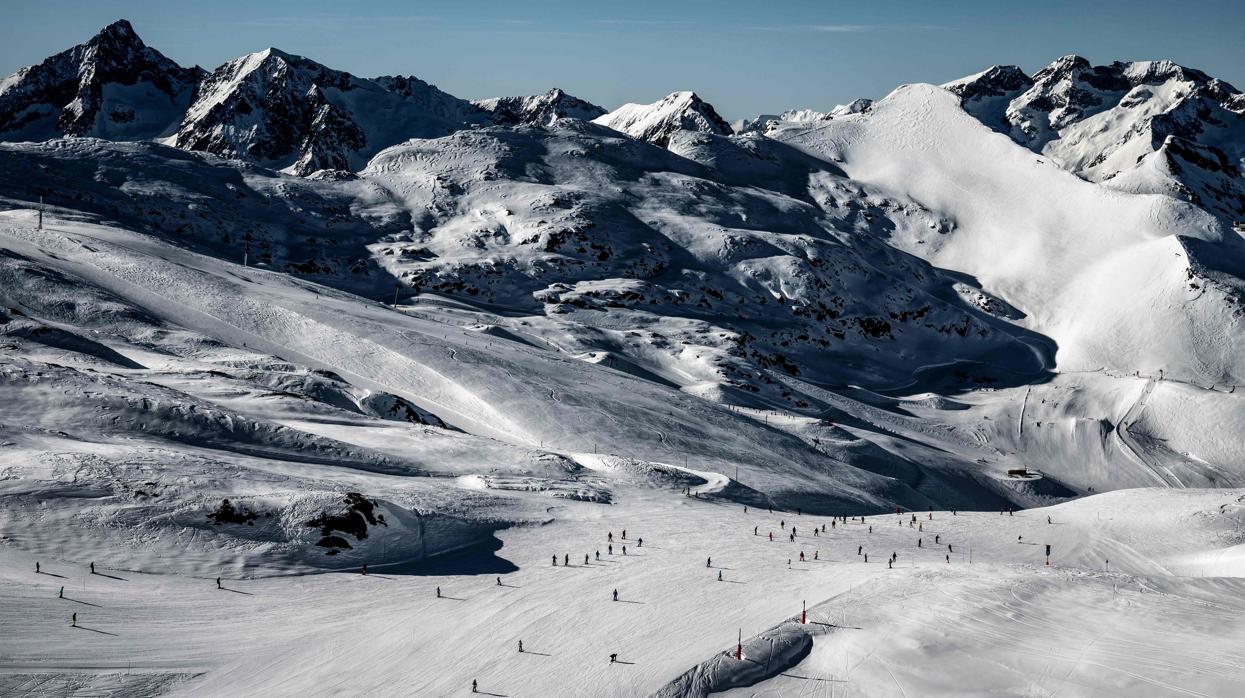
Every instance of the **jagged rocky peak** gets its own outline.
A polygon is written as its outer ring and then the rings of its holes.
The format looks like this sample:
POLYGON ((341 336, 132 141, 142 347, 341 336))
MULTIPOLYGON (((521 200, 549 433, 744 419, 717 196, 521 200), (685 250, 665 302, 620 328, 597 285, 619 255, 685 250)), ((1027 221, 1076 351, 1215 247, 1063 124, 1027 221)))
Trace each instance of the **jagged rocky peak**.
POLYGON ((1083 178, 1130 192, 1166 194, 1182 198, 1229 221, 1245 214, 1245 184, 1238 164, 1245 156, 1245 119, 1242 114, 1245 98, 1230 84, 1169 60, 1120 62, 1095 67, 1083 57, 1069 54, 1054 61, 1028 79, 1018 67, 998 67, 942 86, 960 96, 963 108, 989 126, 1083 178))
POLYGON ((674 133, 683 130, 729 135, 733 133, 730 125, 722 119, 710 104, 691 91, 672 93, 660 101, 650 104, 627 104, 594 120, 597 123, 627 134, 632 137, 665 147, 674 133))
POLYGON ((1168 60, 1128 62, 1117 61, 1105 66, 1094 66, 1081 56, 1069 55, 1058 59, 1036 73, 1031 87, 1015 99, 1008 109, 1007 118, 1013 128, 1013 137, 1021 141, 1045 142, 1058 130, 1119 105, 1136 105, 1157 96, 1173 105, 1183 99, 1207 99, 1227 108, 1238 91, 1228 83, 1211 77, 1202 71, 1185 67, 1168 60), (1169 88, 1170 95, 1152 88, 1169 88))
POLYGON ((607 114, 603 108, 569 94, 558 88, 553 88, 543 95, 495 98, 473 101, 474 104, 492 115, 493 122, 499 125, 547 125, 560 118, 573 118, 588 121, 607 114))
POLYGON ((483 123, 486 115, 472 104, 447 94, 417 78, 388 76, 369 81, 272 47, 225 63, 205 79, 178 132, 175 143, 180 147, 250 160, 304 175, 321 169, 357 170, 377 151, 408 139, 440 137, 471 123, 483 123))
POLYGON ((123 19, 110 24, 86 42, 50 57, 37 65, 24 68, 0 82, 0 138, 7 140, 43 140, 64 135, 101 137, 116 140, 138 140, 160 137, 175 128, 205 73, 200 67, 183 68, 143 42, 128 21, 123 19))
POLYGON ((943 87, 960 96, 964 103, 986 98, 1009 96, 1013 97, 1033 85, 1034 80, 1017 66, 1011 65, 1004 66, 996 65, 980 73, 944 84, 943 87))

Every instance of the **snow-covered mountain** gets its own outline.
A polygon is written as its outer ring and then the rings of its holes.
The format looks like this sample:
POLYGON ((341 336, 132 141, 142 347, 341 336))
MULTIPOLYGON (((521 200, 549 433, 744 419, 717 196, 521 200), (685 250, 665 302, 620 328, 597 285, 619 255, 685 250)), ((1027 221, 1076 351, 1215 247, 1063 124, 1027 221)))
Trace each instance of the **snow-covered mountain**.
POLYGON ((473 104, 492 114, 494 123, 501 125, 547 125, 559 118, 572 118, 584 120, 591 120, 606 114, 606 110, 596 105, 568 94, 558 88, 554 88, 542 95, 519 97, 505 97, 477 100, 473 104))
POLYGON ((865 98, 859 98, 847 104, 836 106, 828 112, 823 112, 810 109, 791 109, 776 115, 772 114, 763 114, 753 118, 740 120, 731 126, 736 133, 759 133, 764 134, 776 129, 786 122, 802 123, 811 125, 834 118, 867 111, 873 105, 873 100, 865 98))
POLYGON ((0 82, 0 332, 0 622, 15 639, 0 658, 0 693, 252 694, 297 692, 452 695, 477 680, 494 694, 553 695, 590 676, 592 694, 684 696, 755 685, 798 694, 814 672, 786 672, 801 661, 832 667, 852 647, 852 685, 865 694, 1050 693, 1050 646, 1068 641, 1067 675, 1091 692, 1143 692, 1162 685, 1230 696, 1245 680, 1234 654, 1242 633, 1187 629, 1169 618, 1239 613, 1239 585, 1191 574, 1242 575, 1241 530, 1245 473, 1245 230, 1240 209, 1244 97, 1222 81, 1167 62, 1094 65, 1070 56, 1035 74, 1003 66, 944 85, 906 84, 880 100, 761 116, 732 127, 691 91, 609 112, 561 92, 466 102, 413 77, 361 78, 270 48, 204 73, 164 60, 120 21, 90 41, 0 82), (499 629, 517 629, 536 651, 496 661, 499 629), (1022 668, 980 669, 986 648, 1022 668), (941 652, 951 627, 974 654, 941 652), (343 659, 339 649, 380 641, 388 648, 343 659), (303 575, 370 565, 381 575, 303 575), (509 663, 554 654, 548 672, 509 663), (743 627, 743 662, 722 651, 743 627), (1163 638, 1142 648, 1103 633, 1163 638), (808 599, 811 623, 785 622, 808 599), (971 677, 943 680, 948 661, 971 677), (1118 668, 1107 680, 1077 667, 1118 668))
POLYGON ((1080 176, 1124 191, 1177 195, 1230 221, 1245 217, 1245 189, 1242 185, 1242 164, 1245 160, 1245 112, 1241 92, 1226 82, 1169 61, 1119 62, 1095 67, 1082 57, 1071 55, 1056 60, 1030 78, 1015 66, 997 67, 944 85, 961 97, 964 108, 987 124, 1080 176))
POLYGON ((691 91, 674 92, 653 104, 626 104, 611 112, 596 118, 595 122, 638 139, 664 147, 676 133, 683 130, 726 135, 733 133, 730 125, 721 118, 710 104, 691 91))
POLYGON ((119 140, 143 140, 167 135, 177 127, 205 73, 201 68, 183 68, 154 49, 145 45, 125 19, 108 25, 88 41, 53 56, 39 64, 23 69, 0 81, 0 139, 41 141, 58 135, 87 136, 119 140))
POLYGON ((323 169, 354 170, 362 166, 373 153, 408 138, 435 137, 486 119, 479 109, 413 77, 382 77, 374 81, 333 70, 311 60, 270 48, 226 63, 205 78, 173 141, 179 147, 230 157, 239 157, 304 175, 323 169))

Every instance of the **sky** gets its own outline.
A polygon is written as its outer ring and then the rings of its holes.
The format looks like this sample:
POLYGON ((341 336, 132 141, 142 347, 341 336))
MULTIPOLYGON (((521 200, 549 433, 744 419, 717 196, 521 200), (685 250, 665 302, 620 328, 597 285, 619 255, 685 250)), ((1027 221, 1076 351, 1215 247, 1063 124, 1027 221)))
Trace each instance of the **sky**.
POLYGON ((541 93, 554 86, 610 109, 627 102, 653 102, 675 90, 695 90, 729 120, 796 108, 827 109, 859 97, 880 98, 902 83, 940 83, 999 64, 1016 64, 1031 73, 1060 56, 1075 52, 1096 63, 1166 58, 1203 70, 1245 89, 1245 0, 1174 1, 1170 0, 1044 0, 1022 3, 1005 0, 821 0, 711 0, 601 2, 597 0, 455 0, 343 2, 339 0, 46 0, 20 3, 8 0, 0 6, 0 74, 7 74, 85 40, 111 21, 128 18, 145 42, 181 64, 212 68, 240 55, 273 46, 361 76, 411 73, 463 99, 541 93))

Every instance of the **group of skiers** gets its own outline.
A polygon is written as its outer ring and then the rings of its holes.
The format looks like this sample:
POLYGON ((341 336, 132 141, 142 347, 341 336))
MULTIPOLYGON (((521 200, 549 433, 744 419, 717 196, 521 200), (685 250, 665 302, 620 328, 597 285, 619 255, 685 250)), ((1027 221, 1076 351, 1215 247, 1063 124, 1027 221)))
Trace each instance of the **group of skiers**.
MULTIPOLYGON (((841 522, 845 527, 850 519, 846 516, 837 516, 830 520, 830 529, 837 529, 841 522)), ((915 527, 923 533, 923 522, 919 522, 915 514, 911 513, 907 521, 908 527, 915 527)), ((607 553, 613 555, 614 532, 610 530, 607 534, 607 553)), ((888 569, 892 569, 898 558, 898 553, 893 551, 887 560, 888 569)), ((863 545, 857 545, 857 555, 867 563, 869 554, 863 550, 863 545)), ((813 526, 813 535, 818 538, 826 529, 826 525, 813 526)), ((789 540, 794 542, 797 536, 797 528, 794 524, 789 531, 789 540)), ((953 545, 948 543, 945 561, 950 564, 950 554, 954 552, 953 545)), ((1000 515, 1015 516, 1011 508, 1000 509, 1000 515)), ((569 554, 563 554, 562 566, 570 567, 569 554)), ((619 601, 619 590, 615 587, 612 591, 612 601, 619 601)), ((77 613, 72 613, 70 626, 77 627, 77 613)), ((724 581, 723 570, 719 568, 716 574, 717 581, 724 581)), ((851 517, 852 522, 867 523, 865 517, 851 517)), ((478 682, 472 679, 471 688, 473 693, 478 692, 478 682)), ((621 530, 620 540, 628 541, 626 528, 621 530)), ((617 663, 617 653, 610 653, 609 658, 610 663, 617 663)), ((554 567, 558 566, 558 559, 556 553, 550 557, 554 567)), ((713 568, 713 561, 710 555, 706 560, 706 568, 713 568)), ((223 589, 221 576, 215 579, 217 589, 223 589)), ((365 562, 360 569, 362 575, 368 575, 368 568, 365 562)), ((518 653, 524 653, 523 640, 518 640, 518 653)), ((807 559, 804 551, 800 551, 798 559, 803 563, 807 559)), ((435 592, 437 598, 443 598, 441 587, 437 586, 435 592)), ((590 565, 590 555, 586 553, 584 557, 584 566, 590 565)), ((917 548, 923 548, 923 537, 917 537, 917 548)), ((40 562, 35 562, 35 573, 42 573, 40 562)), ((934 543, 941 545, 941 534, 935 534, 934 543)), ((903 526, 902 509, 897 509, 896 513, 901 515, 898 525, 903 526)), ((64 598, 64 587, 60 586, 57 598, 64 598)), ((89 569, 91 574, 96 574, 94 562, 90 562, 89 569)), ((780 530, 786 530, 786 520, 780 519, 780 530)), ((932 521, 934 514, 931 508, 927 515, 927 521, 932 521)), ((754 525, 753 536, 759 536, 759 525, 754 525)), ((496 577, 496 586, 505 586, 500 577, 496 577)), ((643 547, 643 537, 636 540, 637 547, 643 547)), ((621 544, 622 555, 627 555, 626 544, 621 544)), ((600 561, 601 553, 598 549, 595 553, 595 560, 600 561)), ((819 560, 819 550, 815 550, 812 559, 819 560)), ((775 539, 771 530, 768 535, 770 542, 775 539)), ((868 523, 868 532, 873 533, 873 525, 868 523)), ((1053 524, 1051 517, 1047 516, 1047 524, 1053 524)), ((1023 536, 1019 535, 1016 542, 1023 542, 1023 536)), ((957 516, 958 512, 952 509, 952 515, 957 516)), ((788 559, 789 567, 793 560, 788 559)))

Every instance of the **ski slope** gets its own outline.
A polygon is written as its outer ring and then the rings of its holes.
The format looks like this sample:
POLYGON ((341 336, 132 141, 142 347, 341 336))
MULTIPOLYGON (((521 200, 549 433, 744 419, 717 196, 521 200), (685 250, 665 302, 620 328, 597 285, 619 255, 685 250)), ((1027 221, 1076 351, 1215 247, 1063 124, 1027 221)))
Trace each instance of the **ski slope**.
POLYGON ((224 591, 209 577, 114 569, 103 559, 94 577, 84 567, 94 551, 70 547, 41 561, 44 574, 33 573, 35 557, 6 546, 0 550, 0 611, 13 638, 0 659, 0 687, 40 695, 62 695, 66 686, 139 693, 169 690, 172 695, 299 694, 466 695, 474 678, 484 692, 507 696, 659 694, 694 666, 715 661, 718 668, 669 695, 702 695, 710 688, 722 689, 767 660, 770 635, 805 634, 794 656, 775 655, 766 680, 728 695, 951 695, 999 693, 1232 695, 1245 679, 1236 648, 1242 640, 1240 558, 1230 543, 1245 514, 1242 491, 1131 490, 1001 517, 997 512, 919 513, 922 532, 908 526, 908 515, 878 515, 830 528, 828 518, 752 509, 641 488, 624 488, 613 506, 570 501, 550 509, 548 524, 500 531, 501 548, 424 568, 372 566, 371 571, 224 580, 224 591), (747 658, 724 658, 741 630, 747 658), (807 601, 809 624, 791 625, 807 601), (1043 566, 1042 544, 1054 546, 1050 567, 1043 566), (1196 558, 1221 561, 1207 571, 1196 558), (68 627, 71 611, 83 628, 68 627), (893 570, 884 559, 898 552, 893 570), (822 523, 827 534, 810 535, 822 523))

